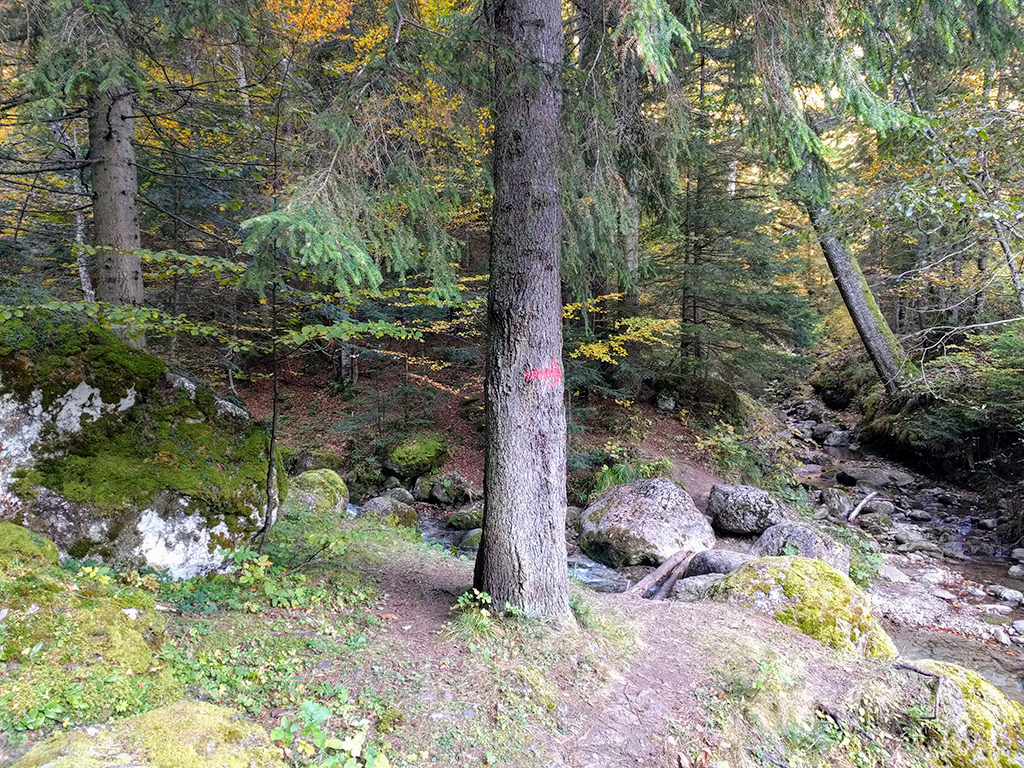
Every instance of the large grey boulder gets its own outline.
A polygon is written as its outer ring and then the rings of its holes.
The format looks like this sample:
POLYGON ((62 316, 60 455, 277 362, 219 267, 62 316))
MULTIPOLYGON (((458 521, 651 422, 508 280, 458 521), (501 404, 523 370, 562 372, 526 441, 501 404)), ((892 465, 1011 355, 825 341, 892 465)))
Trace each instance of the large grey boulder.
POLYGON ((750 486, 715 485, 711 490, 706 513, 711 517, 713 528, 720 532, 747 535, 760 534, 768 528, 789 518, 790 512, 787 507, 764 490, 750 486))
POLYGON ((754 557, 795 556, 823 561, 837 570, 845 574, 849 573, 850 553, 847 548, 819 531, 794 522, 785 522, 773 526, 766 530, 750 550, 750 554, 754 557))
POLYGON ((837 481, 845 485, 879 489, 890 486, 901 488, 908 487, 914 483, 913 476, 898 470, 880 468, 860 465, 848 464, 839 467, 836 474, 837 481))
POLYGON ((613 567, 641 564, 659 564, 682 548, 700 552, 714 546, 714 533, 706 517, 697 509, 689 495, 668 479, 658 478, 617 486, 601 496, 583 512, 580 546, 593 559, 613 567))

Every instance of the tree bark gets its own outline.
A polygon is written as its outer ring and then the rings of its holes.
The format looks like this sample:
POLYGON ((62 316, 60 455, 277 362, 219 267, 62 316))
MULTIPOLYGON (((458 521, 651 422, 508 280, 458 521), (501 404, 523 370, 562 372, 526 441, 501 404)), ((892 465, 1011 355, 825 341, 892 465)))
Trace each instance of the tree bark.
MULTIPOLYGON (((141 240, 137 200, 137 171, 134 145, 135 131, 133 94, 126 88, 116 88, 106 93, 91 93, 88 98, 90 155, 93 165, 92 175, 94 240, 98 248, 97 258, 98 274, 96 293, 98 300, 118 305, 141 306, 143 302, 143 282, 140 252, 141 240)), ((145 347, 144 336, 129 338, 130 343, 141 348, 145 347)))
POLYGON ((902 370, 897 358, 899 344, 890 330, 856 261, 836 235, 828 201, 817 198, 813 190, 822 188, 821 172, 815 159, 809 159, 802 170, 804 186, 802 204, 815 231, 827 263, 856 329, 888 395, 895 398, 900 392, 902 385, 902 370))
POLYGON ((494 201, 488 308, 489 331, 485 389, 488 430, 485 469, 485 516, 475 575, 475 587, 489 593, 498 607, 510 604, 530 617, 547 619, 558 626, 572 625, 565 540, 566 480, 566 425, 563 395, 560 278, 561 211, 556 170, 561 103, 560 78, 564 47, 559 0, 496 0, 489 9, 499 45, 511 50, 512 55, 499 54, 494 61, 495 106, 494 201))

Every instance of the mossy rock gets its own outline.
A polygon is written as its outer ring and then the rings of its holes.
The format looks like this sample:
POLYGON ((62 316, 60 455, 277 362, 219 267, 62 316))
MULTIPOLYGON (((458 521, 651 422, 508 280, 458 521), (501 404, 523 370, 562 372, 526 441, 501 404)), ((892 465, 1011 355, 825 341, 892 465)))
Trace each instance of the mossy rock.
POLYGON ((1024 764, 1024 707, 1008 698, 990 683, 975 672, 951 663, 920 659, 913 664, 928 672, 942 676, 942 683, 938 690, 937 719, 929 722, 932 737, 928 746, 942 759, 942 764, 955 768, 1000 768, 1024 764))
POLYGON ((0 656, 20 663, 8 666, 6 675, 0 678, 0 732, 10 734, 29 729, 43 734, 65 723, 101 722, 113 715, 144 711, 182 696, 169 667, 156 656, 163 643, 164 621, 155 609, 154 597, 141 589, 111 582, 108 577, 94 573, 89 577, 74 576, 55 567, 28 570, 9 565, 0 574, 0 603, 9 609, 0 634, 0 656))
POLYGON ((750 561, 717 582, 711 589, 710 596, 751 607, 797 629, 847 656, 889 659, 898 656, 894 644, 871 613, 870 597, 865 594, 847 577, 822 561, 799 557, 767 557, 750 561))
POLYGON ((459 554, 467 556, 475 556, 478 550, 482 540, 482 528, 477 528, 467 532, 459 542, 457 548, 459 554))
POLYGON ((398 527, 418 528, 419 518, 415 508, 389 496, 380 496, 367 501, 360 509, 360 517, 375 518, 383 524, 398 527))
POLYGON ((448 519, 447 523, 450 528, 457 530, 470 530, 483 527, 484 507, 483 502, 475 502, 461 508, 452 514, 448 519))
POLYGON ((59 555, 56 545, 48 539, 21 526, 5 522, 0 522, 0 559, 12 563, 16 562, 24 564, 55 565, 59 563, 59 555))
POLYGON ((410 479, 429 473, 442 465, 448 453, 448 445, 446 439, 438 433, 425 432, 411 436, 392 447, 385 462, 385 470, 399 478, 410 479))
POLYGON ((290 481, 289 496, 285 504, 285 512, 299 504, 310 510, 316 515, 340 515, 345 513, 349 500, 349 492, 345 481, 332 469, 318 469, 305 472, 290 481))
POLYGON ((278 749, 273 746, 266 731, 257 725, 247 722, 230 709, 201 702, 179 701, 158 709, 104 726, 91 735, 79 730, 59 735, 37 746, 16 763, 14 768, 109 768, 128 765, 150 768, 286 768, 278 749))
POLYGON ((83 383, 98 390, 106 403, 116 402, 127 396, 130 390, 141 393, 151 390, 163 376, 166 367, 160 359, 135 349, 122 341, 112 332, 83 317, 40 309, 26 311, 22 318, 12 318, 0 324, 0 393, 13 393, 20 402, 27 402, 34 391, 41 391, 43 409, 47 408, 68 391, 83 383))

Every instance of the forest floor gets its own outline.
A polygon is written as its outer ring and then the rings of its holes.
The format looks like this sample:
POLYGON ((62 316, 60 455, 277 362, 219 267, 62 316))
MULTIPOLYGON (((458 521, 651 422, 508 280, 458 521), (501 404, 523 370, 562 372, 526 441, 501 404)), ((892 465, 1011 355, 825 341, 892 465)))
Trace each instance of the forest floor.
MULTIPOLYGON (((381 533, 353 535, 342 567, 373 587, 357 618, 296 616, 281 610, 270 626, 286 634, 307 634, 310 626, 337 626, 336 656, 320 647, 304 666, 303 690, 331 693, 341 688, 356 698, 346 705, 367 716, 393 764, 414 764, 417 760, 450 766, 510 765, 583 768, 789 765, 787 755, 800 754, 820 765, 853 765, 881 749, 898 766, 905 747, 900 731, 930 696, 922 684, 876 662, 842 659, 805 636, 756 613, 719 604, 646 601, 573 586, 573 606, 581 627, 576 631, 555 632, 528 622, 484 620, 452 609, 472 583, 472 563, 439 549, 381 533), (850 737, 849 726, 866 712, 884 722, 895 747, 874 737, 850 737), (840 725, 821 712, 839 713, 840 725)), ((371 441, 386 442, 390 435, 421 425, 445 433, 453 447, 444 469, 457 471, 478 487, 482 486, 483 444, 479 411, 481 380, 451 369, 429 375, 411 375, 402 363, 378 363, 363 370, 358 395, 346 401, 333 393, 330 371, 311 375, 289 372, 283 378, 282 443, 296 451, 335 450, 351 460, 371 441)), ((658 414, 649 404, 578 403, 587 427, 571 437, 571 448, 582 453, 614 443, 627 444, 640 459, 670 458, 669 476, 685 487, 703 509, 711 486, 724 480, 696 445, 695 436, 679 417, 658 414)), ((249 408, 259 418, 270 412, 269 384, 264 382, 244 392, 249 408)), ((269 728, 295 703, 262 709, 259 714, 269 728)), ((181 618, 175 632, 184 637, 193 619, 181 618)), ((262 631, 246 617, 236 632, 262 631)), ((213 628, 205 641, 218 645, 219 630, 213 628)))

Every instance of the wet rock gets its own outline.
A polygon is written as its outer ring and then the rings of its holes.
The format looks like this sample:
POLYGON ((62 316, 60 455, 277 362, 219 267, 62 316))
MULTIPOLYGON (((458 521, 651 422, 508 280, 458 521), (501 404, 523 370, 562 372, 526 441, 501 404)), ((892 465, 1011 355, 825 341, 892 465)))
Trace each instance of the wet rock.
POLYGON ((674 599, 686 602, 692 602, 706 598, 712 587, 722 578, 722 574, 706 574, 679 579, 673 587, 672 595, 674 599))
POLYGON ((930 522, 932 519, 932 514, 924 509, 911 509, 906 512, 908 519, 918 522, 930 522))
POLYGON ((824 440, 823 445, 830 447, 849 447, 852 441, 852 437, 850 432, 844 429, 832 431, 824 440))
POLYGON ((979 520, 978 527, 980 530, 989 531, 994 531, 998 526, 998 520, 996 519, 991 518, 987 519, 979 520))
POLYGON ((1007 574, 1009 578, 1020 581, 1024 581, 1024 565, 1014 565, 1009 568, 1007 574))
POLYGON ((749 551, 753 557, 765 557, 791 555, 823 561, 844 574, 849 572, 850 554, 849 549, 817 530, 792 522, 784 522, 767 529, 749 551))
POLYGON ((750 486, 715 485, 711 490, 706 513, 712 520, 713 527, 718 531, 745 535, 754 535, 763 533, 768 528, 789 518, 791 513, 787 507, 764 490, 750 486))
POLYGON ((750 561, 714 584, 709 592, 715 598, 745 605, 772 616, 782 623, 789 625, 848 656, 886 658, 897 656, 896 648, 871 611, 871 598, 860 590, 844 575, 821 561, 798 557, 769 557, 750 561))
POLYGON ((896 470, 890 470, 872 467, 856 465, 843 465, 838 470, 836 476, 837 481, 847 486, 863 486, 878 489, 888 486, 905 487, 913 484, 914 478, 909 474, 896 470))
POLYGON ((706 517, 695 507, 691 496, 664 477, 617 486, 601 496, 583 512, 583 529, 580 539, 580 548, 595 560, 614 567, 647 563, 657 565, 681 549, 701 551, 714 546, 714 532, 706 517))
POLYGON ((933 596, 948 602, 953 602, 957 600, 956 595, 944 589, 934 589, 929 593, 933 596))
POLYGON ((1009 634, 1002 628, 998 627, 993 630, 992 636, 994 640, 1005 647, 1009 647, 1012 643, 1009 634))
POLYGON ((892 529, 893 525, 892 518, 888 515, 875 513, 863 514, 857 518, 857 523, 861 529, 874 536, 882 536, 892 529))
POLYGON ((815 426, 811 432, 813 439, 820 443, 824 443, 827 438, 833 433, 840 429, 840 426, 831 422, 823 422, 815 426))
POLYGON ((691 561, 685 574, 686 577, 701 576, 711 574, 725 574, 733 571, 754 557, 750 554, 719 549, 711 549, 697 553, 691 561))
POLYGON ((990 595, 996 597, 1000 600, 1015 606, 1024 602, 1024 593, 1001 585, 993 585, 985 590, 990 595))
POLYGON ((1015 561, 1020 563, 1024 563, 1024 548, 1014 548, 1011 553, 1011 558, 1015 561))
POLYGON ((919 530, 915 528, 905 528, 897 531, 894 535, 894 540, 901 545, 922 540, 924 537, 923 533, 919 530))

